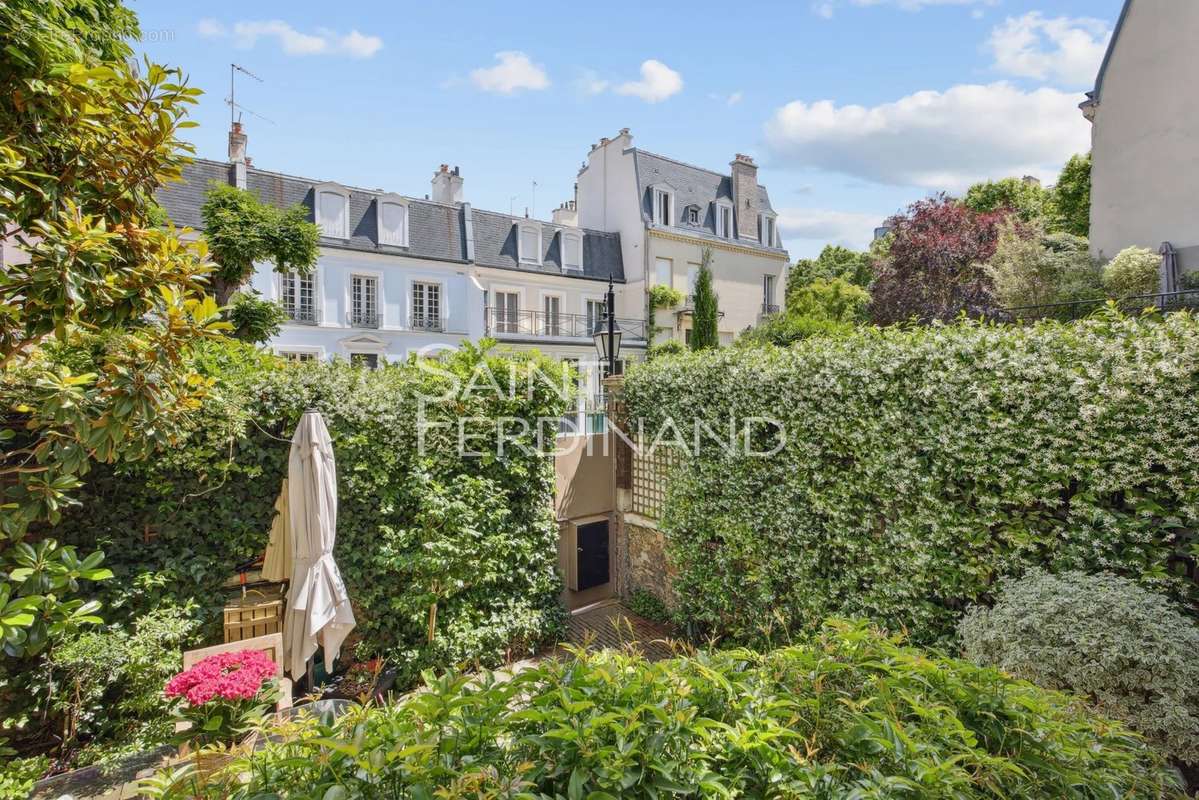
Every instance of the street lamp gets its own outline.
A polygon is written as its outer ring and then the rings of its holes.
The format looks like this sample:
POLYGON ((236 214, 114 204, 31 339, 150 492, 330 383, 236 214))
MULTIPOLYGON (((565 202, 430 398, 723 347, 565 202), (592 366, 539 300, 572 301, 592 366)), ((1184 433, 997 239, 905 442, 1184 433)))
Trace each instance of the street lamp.
POLYGON ((602 364, 607 362, 608 368, 608 375, 617 375, 617 360, 620 349, 622 333, 615 325, 614 307, 615 301, 613 283, 610 275, 606 298, 605 309, 606 331, 602 325, 593 333, 593 339, 602 364))

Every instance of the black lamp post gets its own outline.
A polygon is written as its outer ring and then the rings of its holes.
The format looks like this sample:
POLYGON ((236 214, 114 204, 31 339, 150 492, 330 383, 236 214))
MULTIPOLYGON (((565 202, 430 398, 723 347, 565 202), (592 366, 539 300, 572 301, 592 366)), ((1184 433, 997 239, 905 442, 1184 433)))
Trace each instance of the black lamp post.
POLYGON ((615 301, 613 283, 610 275, 605 305, 606 330, 601 326, 593 334, 593 338, 597 351, 602 362, 606 362, 608 366, 608 375, 617 375, 617 360, 620 349, 622 333, 616 328, 614 312, 615 301))

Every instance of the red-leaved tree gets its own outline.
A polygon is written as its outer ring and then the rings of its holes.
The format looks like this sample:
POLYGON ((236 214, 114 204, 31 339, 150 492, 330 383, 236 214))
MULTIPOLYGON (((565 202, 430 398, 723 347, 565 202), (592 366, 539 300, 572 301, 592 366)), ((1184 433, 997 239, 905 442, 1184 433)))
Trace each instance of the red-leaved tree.
POLYGON ((872 286, 871 316, 878 324, 893 324, 914 318, 922 322, 953 319, 964 311, 971 316, 982 316, 994 307, 990 281, 983 266, 995 252, 1000 224, 1007 212, 978 213, 944 194, 913 203, 888 221, 891 231, 889 245, 875 266, 876 278, 872 286))

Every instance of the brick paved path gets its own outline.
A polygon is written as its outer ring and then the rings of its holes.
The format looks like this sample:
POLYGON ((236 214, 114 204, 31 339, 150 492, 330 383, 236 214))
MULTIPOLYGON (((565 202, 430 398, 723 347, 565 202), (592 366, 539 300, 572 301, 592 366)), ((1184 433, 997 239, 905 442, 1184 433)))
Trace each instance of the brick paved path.
POLYGON ((577 646, 586 646, 588 650, 634 648, 650 661, 673 657, 674 651, 669 640, 675 637, 673 632, 667 627, 640 617, 615 601, 609 601, 582 610, 571 615, 568 622, 567 643, 577 646))

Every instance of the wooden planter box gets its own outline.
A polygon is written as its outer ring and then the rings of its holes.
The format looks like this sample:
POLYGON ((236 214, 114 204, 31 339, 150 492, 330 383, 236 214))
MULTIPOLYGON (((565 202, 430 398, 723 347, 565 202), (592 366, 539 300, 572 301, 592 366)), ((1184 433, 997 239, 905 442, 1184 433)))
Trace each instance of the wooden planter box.
POLYGON ((224 609, 224 642, 231 643, 275 633, 281 633, 284 614, 284 599, 281 588, 264 590, 251 590, 227 604, 224 609))

